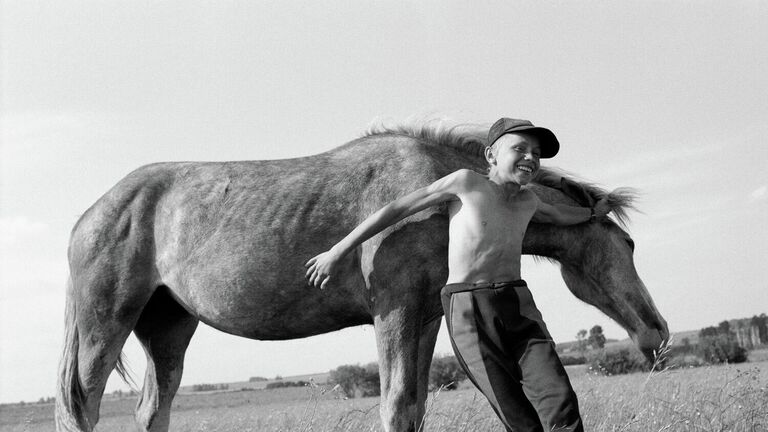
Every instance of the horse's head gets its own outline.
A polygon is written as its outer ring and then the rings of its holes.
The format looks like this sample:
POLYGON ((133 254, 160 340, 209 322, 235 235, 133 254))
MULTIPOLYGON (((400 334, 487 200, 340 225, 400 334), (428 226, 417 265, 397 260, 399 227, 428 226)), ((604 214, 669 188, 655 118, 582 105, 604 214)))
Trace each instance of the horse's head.
POLYGON ((570 205, 593 206, 598 199, 606 197, 617 222, 607 218, 597 223, 563 227, 532 224, 524 242, 524 252, 552 258, 560 262, 562 275, 568 287, 577 298, 595 306, 626 329, 632 339, 647 358, 653 360, 653 354, 669 336, 667 324, 658 311, 645 286, 637 274, 633 259, 634 241, 619 225, 627 222, 627 210, 633 208, 634 193, 629 189, 619 189, 610 193, 587 183, 577 183, 551 170, 544 170, 537 180, 536 193, 546 201, 570 205))
POLYGON ((650 295, 636 271, 633 258, 634 242, 627 233, 610 220, 578 229, 575 235, 580 238, 560 258, 562 275, 568 287, 576 297, 595 306, 626 329, 634 342, 648 359, 652 361, 654 350, 658 350, 663 341, 668 340, 669 334, 666 322, 657 309, 650 295))

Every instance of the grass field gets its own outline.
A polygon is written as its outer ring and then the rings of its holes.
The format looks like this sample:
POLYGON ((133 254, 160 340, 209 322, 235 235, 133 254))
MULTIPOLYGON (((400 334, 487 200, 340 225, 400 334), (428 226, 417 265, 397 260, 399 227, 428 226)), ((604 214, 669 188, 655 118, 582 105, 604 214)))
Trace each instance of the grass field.
MULTIPOLYGON (((757 362, 679 370, 670 370, 659 373, 622 375, 609 377, 592 374, 584 367, 568 367, 579 400, 587 431, 706 431, 753 432, 768 431, 768 361, 761 358, 757 362)), ((345 399, 327 386, 220 392, 201 395, 180 394, 174 402, 171 430, 181 432, 316 431, 381 431, 378 414, 378 398, 345 399)), ((437 392, 430 395, 425 431, 504 431, 485 400, 470 385, 464 384, 459 390, 437 392)), ((53 431, 53 404, 23 405, 5 405, 0 408, 0 431, 53 431)), ((135 431, 132 415, 135 398, 105 399, 98 431, 135 431)))

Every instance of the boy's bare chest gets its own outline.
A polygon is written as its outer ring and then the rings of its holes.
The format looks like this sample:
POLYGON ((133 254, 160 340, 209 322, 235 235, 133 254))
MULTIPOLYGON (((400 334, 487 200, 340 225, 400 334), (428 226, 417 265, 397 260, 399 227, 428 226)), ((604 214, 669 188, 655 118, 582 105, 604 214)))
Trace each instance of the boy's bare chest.
POLYGON ((506 197, 485 193, 477 193, 463 198, 456 206, 452 216, 459 220, 454 221, 474 230, 513 233, 523 233, 536 210, 536 204, 533 196, 529 193, 521 193, 515 196, 506 197))

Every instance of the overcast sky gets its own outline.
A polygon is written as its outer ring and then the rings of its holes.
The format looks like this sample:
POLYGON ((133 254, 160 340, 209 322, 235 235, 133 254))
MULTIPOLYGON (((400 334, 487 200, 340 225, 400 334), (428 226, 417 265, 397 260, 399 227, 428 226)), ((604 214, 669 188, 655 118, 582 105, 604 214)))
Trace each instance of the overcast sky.
MULTIPOLYGON (((768 312, 768 144, 768 2, 652 2, 252 1, 231 2, 41 1, 0 1, 1 92, 0 191, 0 403, 52 396, 63 334, 67 234, 81 213, 130 170, 150 162, 173 160, 227 160, 289 158, 322 152, 356 138, 377 118, 397 122, 420 116, 444 116, 456 122, 490 123, 502 116, 528 118, 555 131, 563 146, 558 157, 544 164, 560 167, 610 188, 630 185, 643 192, 629 230, 637 244, 635 256, 638 271, 673 331, 693 330, 725 320, 768 312)), ((373 331, 369 325, 297 341, 261 342, 229 336, 201 325, 188 352, 183 385, 327 371, 342 364, 371 362, 377 359, 373 331)), ((565 287, 555 265, 525 259, 523 272, 556 341, 573 340, 578 330, 602 324, 608 337, 622 339, 628 334, 599 311, 576 300, 565 287)), ((143 376, 143 354, 133 338, 125 348, 137 377, 143 376)), ((451 351, 443 328, 436 351, 451 351)), ((112 379, 107 391, 126 386, 112 379)))

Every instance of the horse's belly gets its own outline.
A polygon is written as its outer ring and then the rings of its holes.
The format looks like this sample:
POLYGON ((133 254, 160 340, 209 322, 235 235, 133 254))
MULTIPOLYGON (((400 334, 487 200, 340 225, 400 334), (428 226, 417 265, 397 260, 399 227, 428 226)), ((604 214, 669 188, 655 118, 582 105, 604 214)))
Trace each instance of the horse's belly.
POLYGON ((209 266, 207 271, 201 273, 191 268, 165 283, 183 305, 204 323, 228 333, 261 340, 280 340, 305 337, 325 333, 343 328, 372 322, 370 311, 362 295, 362 286, 351 280, 334 289, 321 290, 308 286, 303 277, 292 277, 280 282, 274 277, 274 272, 259 279, 249 272, 218 273, 209 266))

